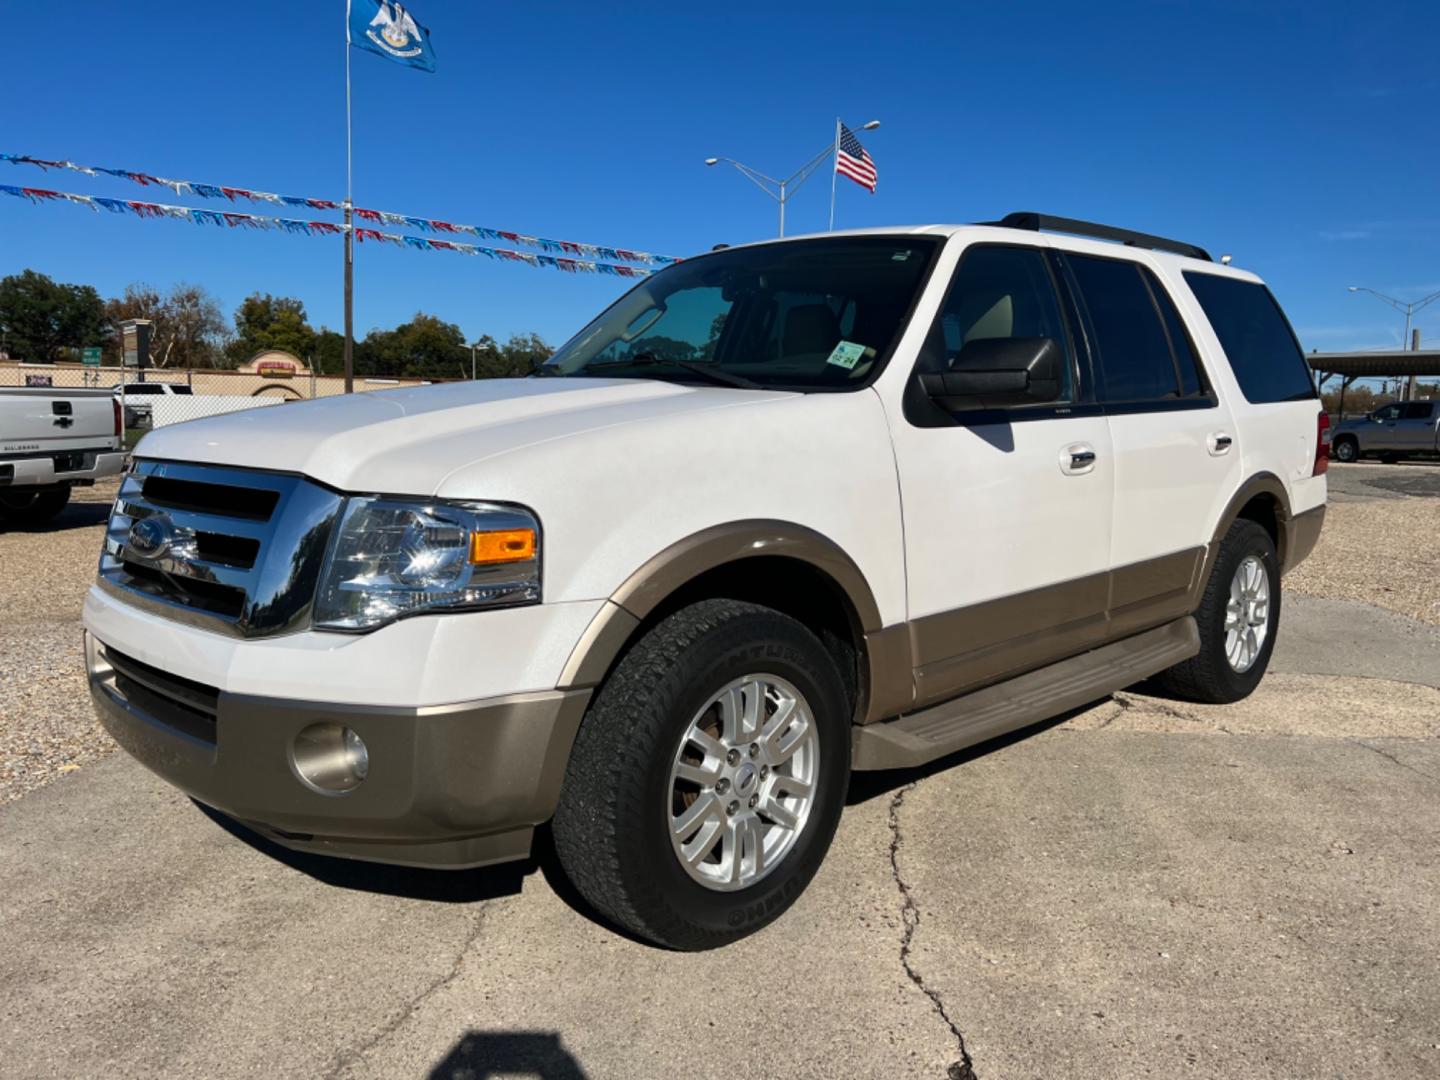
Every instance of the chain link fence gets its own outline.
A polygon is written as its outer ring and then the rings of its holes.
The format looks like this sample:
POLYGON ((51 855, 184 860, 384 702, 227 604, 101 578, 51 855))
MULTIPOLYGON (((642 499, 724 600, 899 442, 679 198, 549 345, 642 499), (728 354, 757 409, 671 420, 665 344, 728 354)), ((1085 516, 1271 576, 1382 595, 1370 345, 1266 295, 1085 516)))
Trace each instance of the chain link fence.
MULTIPOLYGON (((306 372, 297 374, 257 373, 224 370, 150 368, 141 373, 134 368, 85 366, 77 364, 37 364, 0 362, 0 386, 111 389, 122 402, 125 427, 125 447, 130 448, 144 433, 158 427, 245 409, 278 406, 286 403, 344 394, 344 378, 306 372)), ((357 392, 426 385, 440 380, 386 377, 355 377, 357 392)))

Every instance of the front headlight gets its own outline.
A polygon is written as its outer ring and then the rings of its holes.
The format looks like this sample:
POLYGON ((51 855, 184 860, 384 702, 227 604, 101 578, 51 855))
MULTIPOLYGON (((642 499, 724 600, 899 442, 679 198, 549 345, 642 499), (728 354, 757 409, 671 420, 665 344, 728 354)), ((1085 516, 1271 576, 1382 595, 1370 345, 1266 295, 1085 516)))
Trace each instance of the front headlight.
POLYGON ((350 498, 331 541, 316 596, 313 623, 319 629, 366 631, 410 614, 535 603, 541 599, 539 522, 524 508, 489 503, 350 498))

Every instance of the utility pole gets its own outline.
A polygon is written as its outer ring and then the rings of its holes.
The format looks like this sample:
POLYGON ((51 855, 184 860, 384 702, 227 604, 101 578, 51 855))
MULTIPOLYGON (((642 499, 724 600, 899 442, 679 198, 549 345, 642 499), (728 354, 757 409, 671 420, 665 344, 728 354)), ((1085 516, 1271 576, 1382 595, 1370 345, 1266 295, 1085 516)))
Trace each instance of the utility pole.
MULTIPOLYGON (((1406 389, 1405 400, 1410 401, 1416 400, 1418 389, 1417 376, 1413 374, 1409 376, 1406 389)), ((1420 349, 1421 333, 1419 327, 1412 329, 1411 351, 1417 353, 1420 349)))

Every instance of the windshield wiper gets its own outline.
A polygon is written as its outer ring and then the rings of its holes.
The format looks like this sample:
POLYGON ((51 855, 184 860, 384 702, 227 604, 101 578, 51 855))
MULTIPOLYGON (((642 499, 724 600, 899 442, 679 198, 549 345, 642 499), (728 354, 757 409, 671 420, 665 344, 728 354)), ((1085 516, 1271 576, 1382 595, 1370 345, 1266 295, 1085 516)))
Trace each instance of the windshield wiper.
POLYGON ((661 357, 649 352, 642 352, 628 358, 604 361, 597 363, 587 364, 581 371, 589 371, 626 366, 640 366, 669 365, 691 372, 718 384, 747 389, 765 389, 762 385, 742 376, 718 369, 711 365, 661 357))

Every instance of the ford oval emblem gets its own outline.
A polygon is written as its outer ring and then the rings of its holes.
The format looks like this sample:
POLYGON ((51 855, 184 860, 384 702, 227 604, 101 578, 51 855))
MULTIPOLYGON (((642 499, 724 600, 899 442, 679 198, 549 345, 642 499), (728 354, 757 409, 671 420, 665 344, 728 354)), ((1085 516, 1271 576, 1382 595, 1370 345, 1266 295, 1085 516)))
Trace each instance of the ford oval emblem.
POLYGON ((127 545, 135 554, 148 559, 158 558, 167 550, 174 538, 168 520, 162 516, 152 516, 135 521, 128 532, 127 545))

